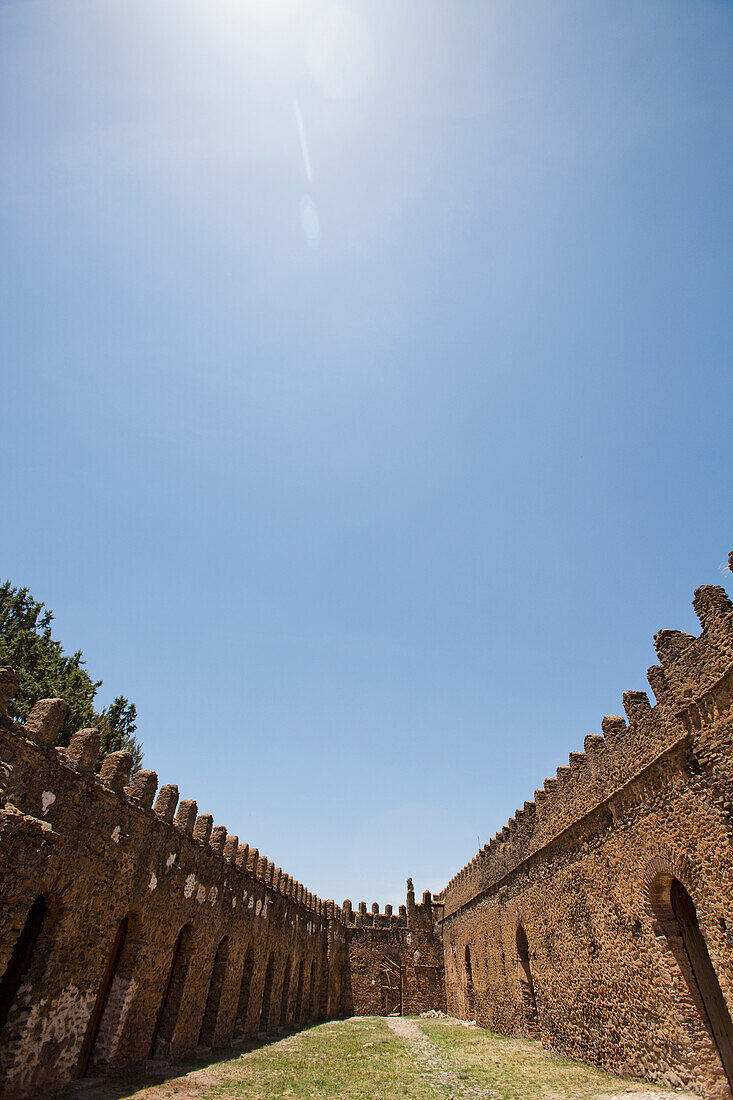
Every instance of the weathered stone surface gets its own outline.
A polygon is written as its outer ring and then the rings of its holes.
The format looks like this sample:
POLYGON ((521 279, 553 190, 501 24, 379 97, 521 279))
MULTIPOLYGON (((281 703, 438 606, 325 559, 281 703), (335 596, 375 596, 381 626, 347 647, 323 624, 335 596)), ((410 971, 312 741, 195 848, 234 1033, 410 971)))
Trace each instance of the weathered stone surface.
POLYGON ((106 786, 118 793, 123 793, 125 787, 129 781, 133 760, 132 754, 126 750, 122 750, 106 755, 103 759, 99 774, 100 781, 106 786))
POLYGON ((223 847, 223 857, 228 862, 234 862, 236 857, 239 845, 239 838, 235 835, 227 835, 223 847))
POLYGON ((132 778, 129 785, 126 789, 127 796, 140 807, 146 809, 152 809, 154 799, 158 784, 158 777, 154 771, 147 769, 140 769, 132 778))
POLYGON ((96 731, 79 731, 67 752, 50 754, 11 727, 0 729, 0 787, 9 786, 16 804, 0 810, 0 979, 13 982, 13 955, 20 944, 30 948, 28 967, 13 987, 8 1016, 0 1032, 0 1076, 5 1100, 51 1096, 76 1076, 82 1050, 93 1075, 143 1066, 154 1046, 157 1056, 189 1057, 199 1043, 203 1017, 210 1045, 217 1046, 284 1026, 340 1014, 346 994, 347 951, 344 933, 331 921, 320 920, 280 893, 274 893, 230 857, 239 850, 236 836, 225 858, 226 829, 211 829, 209 815, 201 815, 198 838, 192 836, 197 810, 193 800, 182 800, 175 826, 172 821, 178 789, 162 787, 155 814, 147 813, 158 781, 153 772, 139 771, 123 791, 122 784, 130 764, 126 754, 109 754, 97 778, 91 769, 99 746, 96 731), (99 1020, 92 1013, 100 996, 105 1006, 99 1020))
POLYGON ((448 1011, 503 1033, 537 1036, 552 1048, 610 1069, 677 1086, 686 1085, 710 1097, 731 1098, 726 1073, 733 1079, 728 1013, 733 1009, 733 941, 730 899, 733 895, 733 658, 730 604, 723 590, 707 588, 696 592, 695 605, 705 630, 698 638, 666 630, 655 638, 662 665, 649 673, 659 703, 653 708, 643 692, 626 692, 623 699, 629 725, 617 715, 603 718, 603 734, 585 738, 585 755, 570 753, 570 764, 535 792, 535 813, 518 812, 496 841, 485 847, 439 896, 438 924, 443 936, 448 1011), (670 900, 674 882, 679 895, 691 898, 687 924, 681 924, 670 900), (712 979, 691 964, 696 953, 710 954, 712 979), (694 946, 692 926, 699 929, 701 953, 694 946))
POLYGON ((193 838, 204 844, 208 844, 211 834, 213 826, 213 816, 209 814, 202 814, 197 817, 193 831, 193 838))
POLYGON ((197 816, 197 805, 195 801, 191 800, 183 800, 179 803, 175 819, 176 826, 189 836, 193 835, 194 828, 197 816))
POLYGON ((98 730, 92 728, 80 729, 72 735, 70 742, 63 754, 67 762, 79 771, 85 773, 92 774, 99 754, 100 736, 98 730))
POLYGON ((64 700, 54 698, 40 700, 34 704, 25 725, 26 735, 38 744, 44 747, 50 748, 55 744, 62 727, 67 710, 67 706, 64 700))
POLYGON ((227 834, 227 829, 222 826, 216 826, 211 831, 210 841, 209 841, 211 849, 218 854, 223 855, 227 834))
POLYGON ((154 811, 158 817, 169 823, 173 822, 179 795, 178 787, 173 784, 166 784, 161 787, 155 802, 154 811))

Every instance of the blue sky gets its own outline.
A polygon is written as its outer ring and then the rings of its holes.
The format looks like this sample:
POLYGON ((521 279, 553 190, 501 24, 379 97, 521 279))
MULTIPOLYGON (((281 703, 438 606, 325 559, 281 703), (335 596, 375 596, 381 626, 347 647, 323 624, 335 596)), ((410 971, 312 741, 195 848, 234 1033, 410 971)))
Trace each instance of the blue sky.
POLYGON ((659 627, 697 628, 689 601, 698 583, 722 583, 732 535, 731 217, 733 84, 733 5, 724 2, 383 0, 340 5, 304 0, 7 0, 0 2, 0 353, 3 365, 3 576, 28 586, 56 612, 57 633, 68 649, 83 648, 104 702, 121 691, 137 703, 147 766, 323 897, 400 903, 407 875, 436 892, 620 703, 623 689, 643 687, 659 627))

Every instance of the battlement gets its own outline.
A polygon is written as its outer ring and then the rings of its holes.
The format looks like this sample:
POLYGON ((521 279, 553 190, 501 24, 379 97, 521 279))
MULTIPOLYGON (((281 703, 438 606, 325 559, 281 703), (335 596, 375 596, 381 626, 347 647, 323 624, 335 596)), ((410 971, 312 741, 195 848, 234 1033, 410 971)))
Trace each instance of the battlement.
POLYGON ((406 904, 398 906, 398 913, 394 914, 392 905, 386 905, 382 911, 378 902, 374 902, 369 909, 366 902, 361 901, 355 911, 349 898, 344 900, 341 912, 343 923, 348 928, 402 928, 433 927, 432 895, 429 890, 424 892, 422 903, 416 905, 414 891, 408 889, 406 904))
MULTIPOLYGON (((52 827, 62 791, 68 803, 71 788, 93 787, 104 800, 108 811, 123 821, 128 813, 145 815, 156 830, 168 833, 170 845, 175 850, 184 840, 209 859, 243 875, 275 895, 279 895, 322 921, 342 921, 341 909, 321 899, 261 853, 215 822, 211 814, 199 813, 195 799, 180 799, 176 784, 159 785, 157 773, 145 768, 131 775, 132 755, 125 750, 104 755, 98 770, 94 771, 99 752, 99 732, 92 728, 77 730, 66 749, 53 747, 67 708, 62 699, 45 699, 35 703, 24 726, 7 718, 7 709, 17 687, 17 675, 12 669, 0 669, 0 730, 5 737, 4 756, 10 767, 3 785, 5 799, 25 812, 36 813, 52 827)), ((112 838, 115 843, 122 844, 127 837, 121 825, 112 838)), ((181 870, 176 861, 170 869, 181 870)))
POLYGON ((394 914, 392 905, 386 905, 382 912, 379 903, 374 902, 369 910, 366 902, 361 901, 355 911, 352 906, 352 901, 345 899, 342 906, 343 919, 346 927, 374 927, 378 928, 407 927, 407 910, 405 905, 399 905, 398 914, 394 914))
POLYGON ((723 588, 709 585, 696 589, 693 604, 703 630, 698 637, 676 630, 659 630, 654 639, 660 664, 648 669, 648 679, 655 696, 655 706, 644 691, 625 691, 622 698, 625 717, 608 715, 602 719, 601 732, 586 736, 583 751, 571 751, 567 764, 561 765, 493 838, 452 879, 435 899, 444 904, 446 916, 458 910, 599 807, 664 754, 684 744, 705 719, 706 708, 729 707, 733 694, 733 605, 723 588))

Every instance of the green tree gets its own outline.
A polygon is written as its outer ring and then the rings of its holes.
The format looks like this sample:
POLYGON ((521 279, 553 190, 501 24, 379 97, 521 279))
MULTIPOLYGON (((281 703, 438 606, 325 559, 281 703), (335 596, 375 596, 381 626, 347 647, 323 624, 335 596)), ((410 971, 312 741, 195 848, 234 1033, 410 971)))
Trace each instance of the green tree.
POLYGON ((143 756, 141 747, 135 736, 137 714, 135 704, 130 702, 123 696, 118 696, 109 707, 100 712, 96 717, 95 725, 100 730, 100 755, 121 750, 129 750, 133 757, 133 770, 137 770, 141 765, 143 756))
POLYGON ((102 681, 93 681, 87 672, 81 650, 68 656, 52 634, 53 613, 33 597, 27 588, 16 588, 7 580, 0 585, 0 666, 14 668, 19 674, 19 691, 10 708, 10 716, 24 722, 36 700, 51 697, 63 698, 67 704, 67 711, 57 744, 67 745, 73 732, 82 727, 97 726, 101 735, 100 755, 123 747, 132 752, 136 768, 142 762, 142 748, 134 735, 136 728, 136 707, 123 697, 119 695, 110 706, 98 713, 94 706, 94 699, 102 681))

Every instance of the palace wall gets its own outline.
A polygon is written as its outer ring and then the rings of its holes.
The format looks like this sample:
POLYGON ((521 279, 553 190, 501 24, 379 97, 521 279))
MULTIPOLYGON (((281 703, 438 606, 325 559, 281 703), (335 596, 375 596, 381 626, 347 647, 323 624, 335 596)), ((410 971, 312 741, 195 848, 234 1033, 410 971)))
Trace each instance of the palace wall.
POLYGON ((710 586, 697 590, 694 603, 703 628, 700 637, 663 630, 655 638, 660 664, 648 671, 657 704, 638 691, 624 694, 625 719, 613 715, 602 720, 603 734, 586 737, 584 752, 571 753, 569 760, 451 882, 441 894, 448 1012, 506 1034, 536 1036, 557 1050, 617 1072, 694 1089, 710 1097, 730 1098, 733 1066, 733 850, 733 606, 722 588, 710 586))
POLYGON ((348 1007, 350 1013, 358 1015, 386 1015, 397 1013, 410 1016, 433 1009, 445 1011, 446 1003, 442 944, 435 930, 435 918, 430 891, 425 891, 422 904, 416 904, 413 890, 408 890, 405 906, 400 906, 398 915, 394 915, 389 905, 382 914, 376 902, 369 913, 363 901, 353 913, 350 900, 344 901, 342 911, 347 930, 349 958, 348 976, 350 996, 348 1007))
MULTIPOLYGON (((346 989, 347 945, 339 908, 314 896, 263 856, 217 826, 190 801, 179 801, 175 786, 162 786, 153 805, 157 782, 154 772, 141 771, 130 781, 130 754, 117 752, 105 758, 98 776, 92 770, 99 746, 96 731, 79 731, 65 751, 51 747, 64 710, 60 701, 42 701, 24 726, 0 718, 0 759, 3 763, 0 822, 0 1076, 6 1098, 49 1094, 76 1077, 144 1067, 147 1059, 182 1056, 341 1013, 346 989)), ((12 676, 6 673, 0 688, 8 697, 12 676)))

